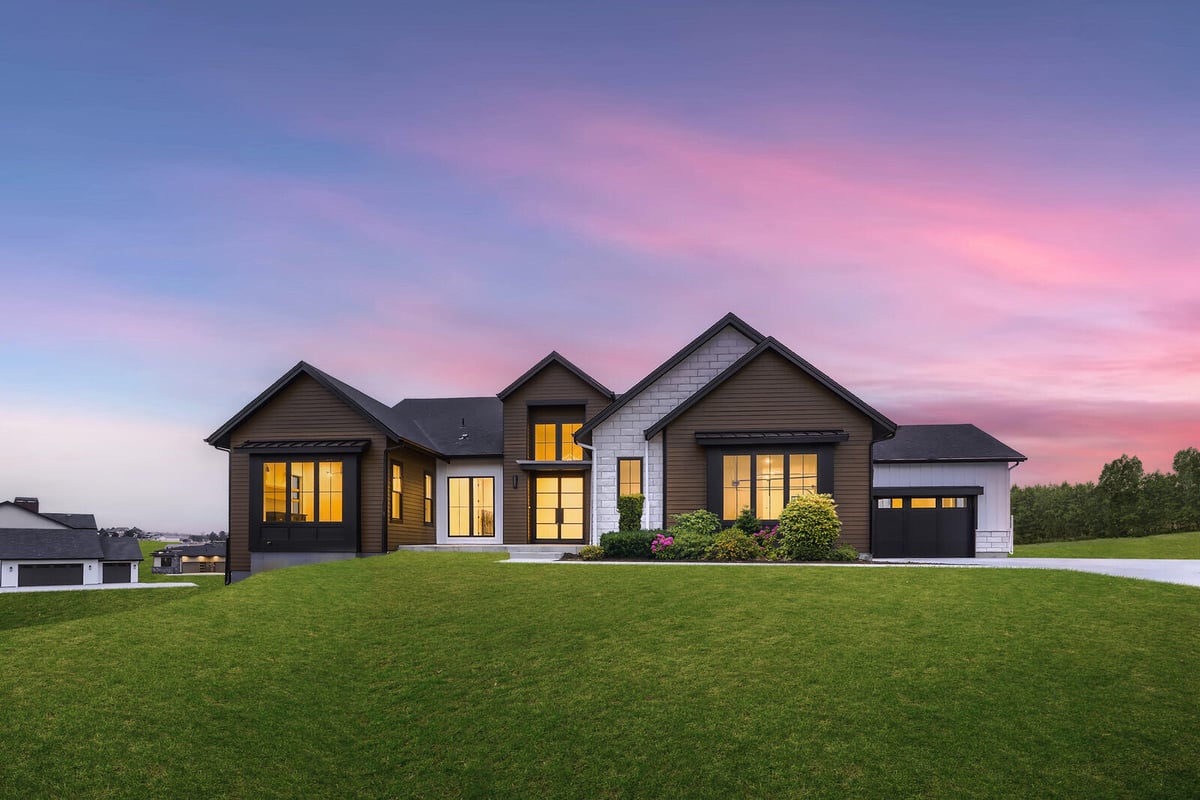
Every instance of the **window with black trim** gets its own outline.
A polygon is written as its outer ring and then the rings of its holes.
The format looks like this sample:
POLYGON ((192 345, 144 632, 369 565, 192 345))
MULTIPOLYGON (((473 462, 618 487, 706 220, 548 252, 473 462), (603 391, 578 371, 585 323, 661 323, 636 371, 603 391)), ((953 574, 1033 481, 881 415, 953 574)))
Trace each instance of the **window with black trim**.
POLYGON ((762 520, 776 520, 788 501, 800 495, 818 493, 818 455, 814 453, 781 453, 728 454, 721 457, 720 500, 721 518, 726 521, 734 521, 743 509, 748 508, 762 520))
POLYGON ((643 494, 642 481, 642 458, 618 458, 618 492, 619 496, 643 494))
POLYGON ((390 477, 390 518, 394 521, 403 521, 403 463, 391 462, 390 477))
POLYGON ((494 477, 450 477, 448 481, 448 504, 449 516, 448 535, 452 537, 495 536, 494 515, 494 477))
POLYGON ((424 524, 432 524, 434 520, 433 513, 433 477, 430 473, 424 472, 424 524))
POLYGON ((262 483, 263 522, 309 523, 314 522, 343 522, 343 461, 267 461, 263 464, 262 483))

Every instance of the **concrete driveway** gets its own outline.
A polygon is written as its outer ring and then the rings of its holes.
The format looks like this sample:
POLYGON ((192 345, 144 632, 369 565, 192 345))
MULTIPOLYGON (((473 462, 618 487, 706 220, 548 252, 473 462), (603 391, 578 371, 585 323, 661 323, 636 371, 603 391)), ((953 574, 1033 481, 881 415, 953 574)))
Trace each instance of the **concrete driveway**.
POLYGON ((1200 560, 1127 559, 1047 558, 946 558, 942 559, 875 559, 874 564, 987 568, 1019 568, 1075 570, 1121 577, 1126 577, 1200 587, 1200 560))

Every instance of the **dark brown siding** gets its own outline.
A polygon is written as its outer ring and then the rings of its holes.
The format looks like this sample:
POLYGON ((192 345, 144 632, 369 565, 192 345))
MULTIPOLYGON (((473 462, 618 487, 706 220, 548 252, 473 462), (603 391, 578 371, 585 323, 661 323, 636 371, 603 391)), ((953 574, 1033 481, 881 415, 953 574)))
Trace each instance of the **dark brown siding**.
POLYGON ((666 464, 666 509, 668 516, 707 507, 706 450, 695 443, 695 431, 845 429, 850 439, 834 447, 834 496, 843 525, 841 540, 864 552, 870 549, 869 535, 872 425, 870 419, 776 353, 768 351, 762 354, 669 425, 665 432, 666 464))
MULTIPOLYGON (((344 438, 369 439, 372 445, 361 456, 360 469, 361 551, 366 553, 382 552, 382 535, 387 499, 384 493, 384 467, 387 438, 380 430, 307 375, 301 374, 231 434, 231 444, 235 447, 248 440, 344 438)), ((237 571, 250 570, 249 540, 249 455, 234 449, 230 455, 230 544, 232 569, 237 571)))
MULTIPOLYGON (((586 406, 582 422, 598 413, 611 401, 558 363, 551 363, 505 399, 503 414, 504 435, 503 498, 504 517, 503 540, 505 544, 524 544, 529 542, 529 511, 528 474, 517 466, 516 460, 530 458, 528 444, 529 402, 559 402, 568 403, 584 401, 586 406), (517 481, 517 489, 513 488, 514 477, 517 481)), ((590 501, 591 481, 590 474, 585 473, 585 538, 590 535, 590 501)))
MULTIPOLYGON (((435 524, 424 525, 424 473, 428 472, 435 480, 433 491, 437 492, 435 461, 433 457, 410 449, 403 448, 391 451, 390 461, 403 463, 403 522, 391 520, 391 509, 387 509, 388 523, 388 542, 389 550, 401 545, 435 544, 436 540, 435 524)), ((391 468, 389 463, 385 471, 385 503, 390 503, 390 476, 391 468)))

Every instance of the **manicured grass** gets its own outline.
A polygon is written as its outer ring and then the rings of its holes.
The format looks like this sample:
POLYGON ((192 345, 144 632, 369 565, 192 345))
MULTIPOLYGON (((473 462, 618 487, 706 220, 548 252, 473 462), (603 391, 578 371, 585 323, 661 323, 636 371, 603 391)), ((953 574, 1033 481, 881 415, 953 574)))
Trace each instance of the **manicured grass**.
POLYGON ((913 568, 496 563, 490 554, 401 554, 265 573, 238 584, 177 599, 111 615, 0 630, 0 793, 22 797, 716 797, 1041 797, 1046 798, 1195 797, 1200 781, 1200 636, 1200 594, 1193 588, 1066 572, 913 568))
POLYGON ((1181 559, 1200 559, 1200 532, 1187 532, 1143 537, 1098 539, 1019 545, 1014 546, 1014 557, 1073 558, 1181 559))

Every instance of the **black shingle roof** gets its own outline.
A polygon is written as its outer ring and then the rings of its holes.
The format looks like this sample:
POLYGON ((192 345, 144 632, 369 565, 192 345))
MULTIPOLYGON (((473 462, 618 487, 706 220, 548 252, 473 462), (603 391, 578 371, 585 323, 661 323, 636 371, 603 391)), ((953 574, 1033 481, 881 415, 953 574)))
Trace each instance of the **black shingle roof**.
POLYGON ((115 537, 101 536, 100 541, 103 557, 107 561, 142 561, 143 557, 138 539, 127 537, 115 537))
POLYGON ((494 397, 478 397, 407 399, 396 405, 393 410, 398 415, 410 420, 420 430, 432 449, 449 458, 476 456, 502 456, 503 449, 502 401, 494 397))
POLYGON ((170 545, 155 554, 164 553, 180 556, 226 556, 226 541, 199 544, 184 544, 170 545))
POLYGON ((96 517, 92 514, 58 513, 42 512, 42 516, 47 517, 66 526, 73 529, 86 530, 97 530, 96 517))
MULTIPOLYGON (((106 538, 95 532, 67 530, 27 529, 0 529, 0 559, 44 560, 73 559, 100 559, 105 557, 101 541, 106 538)), ((129 539, 136 546, 137 541, 129 539)))
POLYGON ((947 424, 943 425, 901 425, 892 439, 878 442, 873 446, 873 461, 877 463, 927 462, 948 461, 1025 461, 1026 457, 993 437, 972 424, 947 424))

